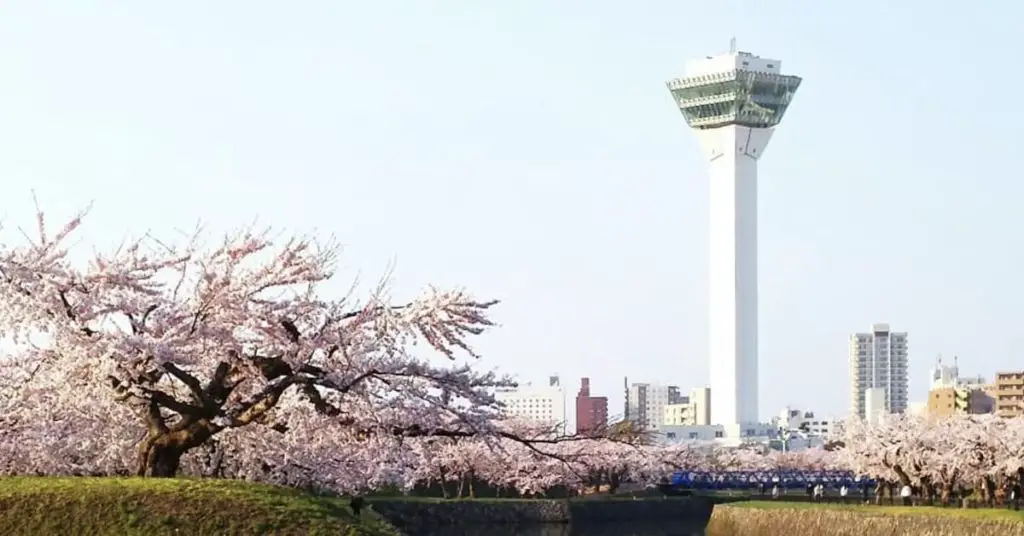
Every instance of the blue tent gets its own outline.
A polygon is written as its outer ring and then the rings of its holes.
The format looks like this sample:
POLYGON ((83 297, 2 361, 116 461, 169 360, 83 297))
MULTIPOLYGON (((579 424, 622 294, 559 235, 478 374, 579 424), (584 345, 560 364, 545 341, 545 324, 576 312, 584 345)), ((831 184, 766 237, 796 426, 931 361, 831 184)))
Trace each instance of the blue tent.
POLYGON ((829 488, 838 488, 844 485, 851 488, 857 488, 865 485, 873 488, 876 481, 865 478, 858 478, 854 473, 846 471, 727 471, 713 472, 684 470, 672 474, 669 480, 672 487, 700 490, 746 490, 757 489, 762 482, 769 488, 775 486, 790 489, 801 489, 814 484, 822 484, 829 488))

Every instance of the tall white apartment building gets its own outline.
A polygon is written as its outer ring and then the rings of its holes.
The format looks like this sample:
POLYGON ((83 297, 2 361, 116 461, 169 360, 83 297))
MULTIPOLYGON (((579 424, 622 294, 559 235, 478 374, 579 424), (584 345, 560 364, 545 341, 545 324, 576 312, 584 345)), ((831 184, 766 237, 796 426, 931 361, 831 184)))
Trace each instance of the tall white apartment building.
POLYGON ((558 376, 551 376, 547 386, 535 386, 528 384, 514 388, 503 388, 496 390, 495 395, 496 400, 504 404, 504 410, 506 415, 541 425, 554 427, 559 434, 564 434, 566 429, 566 411, 565 392, 561 385, 558 376))
POLYGON ((908 352, 907 333, 891 332, 888 324, 880 323, 871 325, 870 332, 851 335, 850 340, 851 405, 850 410, 851 415, 866 419, 867 413, 866 391, 872 388, 872 401, 874 406, 879 406, 887 413, 905 413, 908 408, 908 352))
POLYGON ((633 383, 628 387, 626 395, 626 418, 642 426, 650 428, 658 427, 664 424, 665 409, 667 405, 681 403, 685 398, 681 394, 678 386, 664 385, 645 383, 633 383))

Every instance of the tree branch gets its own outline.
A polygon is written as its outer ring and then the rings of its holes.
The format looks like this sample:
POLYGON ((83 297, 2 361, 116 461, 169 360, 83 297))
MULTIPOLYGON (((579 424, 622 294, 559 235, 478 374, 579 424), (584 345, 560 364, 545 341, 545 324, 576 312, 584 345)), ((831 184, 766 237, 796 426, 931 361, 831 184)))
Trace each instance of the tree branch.
POLYGON ((230 427, 238 427, 250 424, 260 417, 275 406, 283 392, 296 383, 296 377, 286 377, 279 382, 268 386, 262 391, 243 404, 230 421, 230 427))
POLYGON ((199 417, 205 414, 204 408, 198 407, 178 401, 169 395, 160 391, 143 387, 142 389, 152 402, 160 406, 175 412, 183 416, 195 417, 199 417))
POLYGON ((197 378, 170 362, 167 362, 162 365, 165 370, 188 387, 195 402, 203 406, 207 406, 209 402, 206 397, 200 382, 197 378))

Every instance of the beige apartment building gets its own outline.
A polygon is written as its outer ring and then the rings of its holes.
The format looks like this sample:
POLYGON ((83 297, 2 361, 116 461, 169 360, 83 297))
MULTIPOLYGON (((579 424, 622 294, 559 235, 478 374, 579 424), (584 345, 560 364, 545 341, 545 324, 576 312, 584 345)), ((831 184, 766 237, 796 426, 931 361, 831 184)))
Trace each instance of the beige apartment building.
POLYGON ((995 412, 996 399, 989 395, 983 387, 941 387, 930 390, 927 402, 927 415, 932 416, 951 416, 961 414, 986 414, 995 412))
POLYGON ((996 400, 996 411, 999 416, 1008 417, 1016 417, 1024 415, 1024 371, 1018 371, 1014 372, 1003 372, 997 373, 994 388, 994 393, 996 400))

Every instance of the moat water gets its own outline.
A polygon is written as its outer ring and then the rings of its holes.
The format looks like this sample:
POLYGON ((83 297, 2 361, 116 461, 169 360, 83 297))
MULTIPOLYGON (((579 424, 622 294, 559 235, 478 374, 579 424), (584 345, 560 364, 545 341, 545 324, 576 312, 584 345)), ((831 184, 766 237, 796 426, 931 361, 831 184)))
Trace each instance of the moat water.
POLYGON ((577 526, 558 524, 551 524, 516 527, 460 527, 456 526, 422 532, 408 531, 409 536, 480 536, 484 534, 488 536, 704 536, 704 525, 690 525, 679 523, 610 523, 597 526, 577 526))

